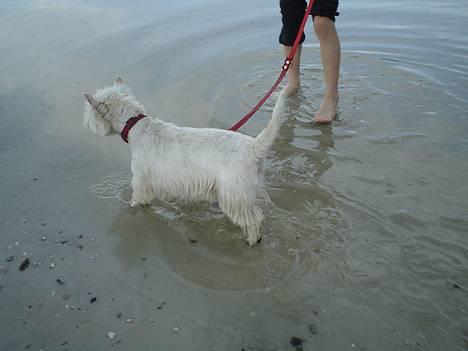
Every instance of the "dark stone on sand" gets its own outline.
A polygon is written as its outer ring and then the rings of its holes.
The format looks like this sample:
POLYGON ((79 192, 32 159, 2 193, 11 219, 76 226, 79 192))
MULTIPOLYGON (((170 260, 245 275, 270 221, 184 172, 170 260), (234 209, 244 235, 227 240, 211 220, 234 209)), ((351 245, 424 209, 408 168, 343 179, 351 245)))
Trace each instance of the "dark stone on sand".
POLYGON ((146 257, 144 257, 143 256, 142 261, 146 261, 146 257))
POLYGON ((461 287, 457 284, 455 284, 457 283, 453 284, 453 287, 456 289, 461 289, 461 287))
POLYGON ((157 308, 158 310, 162 310, 162 309, 166 303, 164 300, 157 308))
POLYGON ((90 303, 94 303, 98 300, 97 297, 93 297, 90 299, 90 303))
POLYGON ((78 236, 78 239, 82 239, 83 237, 82 233, 81 235, 78 236))
POLYGON ((303 340, 300 338, 296 337, 292 337, 290 341, 290 343, 291 345, 296 347, 301 346, 302 346, 302 344, 303 340))
POLYGON ((14 260, 14 256, 9 256, 6 260, 6 262, 12 262, 14 260))
POLYGON ((116 316, 119 320, 122 316, 122 313, 120 312, 119 313, 118 312, 116 316))
POLYGON ((23 261, 19 267, 19 270, 22 271, 26 270, 29 266, 30 264, 30 260, 31 259, 27 258, 24 260, 23 261))
POLYGON ((56 279, 56 282, 60 285, 65 285, 65 283, 64 278, 60 277, 56 279))
POLYGON ((317 328, 315 324, 311 323, 310 323, 308 327, 310 332, 312 333, 310 334, 316 335, 317 333, 317 328))
POLYGON ((198 243, 198 240, 194 239, 189 239, 189 241, 191 244, 195 244, 198 243))

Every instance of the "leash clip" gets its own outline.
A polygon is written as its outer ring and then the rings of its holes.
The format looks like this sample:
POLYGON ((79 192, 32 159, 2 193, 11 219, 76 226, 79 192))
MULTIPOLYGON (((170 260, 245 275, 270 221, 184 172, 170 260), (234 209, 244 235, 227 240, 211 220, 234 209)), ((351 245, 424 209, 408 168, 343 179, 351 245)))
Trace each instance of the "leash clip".
POLYGON ((283 70, 288 70, 292 62, 292 59, 288 58, 286 58, 282 67, 283 70))

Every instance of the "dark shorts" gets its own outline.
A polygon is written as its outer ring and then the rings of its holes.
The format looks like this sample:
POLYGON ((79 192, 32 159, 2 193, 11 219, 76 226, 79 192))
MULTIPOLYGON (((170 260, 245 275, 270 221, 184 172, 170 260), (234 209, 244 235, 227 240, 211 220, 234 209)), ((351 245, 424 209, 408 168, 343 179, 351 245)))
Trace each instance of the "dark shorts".
MULTIPOLYGON (((286 46, 292 46, 293 44, 306 10, 307 4, 305 0, 280 0, 280 6, 283 26, 279 38, 280 43, 286 46)), ((311 14, 313 17, 317 16, 321 16, 329 18, 333 21, 335 21, 335 16, 340 15, 337 11, 338 7, 338 0, 315 0, 311 10, 311 14)), ((305 35, 303 33, 300 43, 302 43, 305 39, 305 35)))

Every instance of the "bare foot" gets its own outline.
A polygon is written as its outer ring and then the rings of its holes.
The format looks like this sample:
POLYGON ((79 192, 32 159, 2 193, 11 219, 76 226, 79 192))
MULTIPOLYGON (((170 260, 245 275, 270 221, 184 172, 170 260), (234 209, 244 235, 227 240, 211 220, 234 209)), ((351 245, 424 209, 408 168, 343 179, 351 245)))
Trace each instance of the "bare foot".
POLYGON ((322 103, 320 108, 318 112, 317 112, 312 120, 312 122, 319 124, 329 124, 336 116, 336 110, 338 101, 338 97, 335 98, 325 99, 322 103))

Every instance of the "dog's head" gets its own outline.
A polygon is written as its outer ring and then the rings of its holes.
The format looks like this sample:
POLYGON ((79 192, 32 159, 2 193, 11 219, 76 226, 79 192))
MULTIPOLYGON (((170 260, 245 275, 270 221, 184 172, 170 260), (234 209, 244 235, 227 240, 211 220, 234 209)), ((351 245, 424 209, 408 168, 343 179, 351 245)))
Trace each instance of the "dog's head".
POLYGON ((121 125, 129 118, 140 113, 144 113, 142 105, 136 101, 130 88, 124 84, 121 78, 118 76, 113 85, 96 91, 94 94, 84 93, 86 99, 83 125, 96 135, 103 136, 116 133, 120 133, 121 125))

